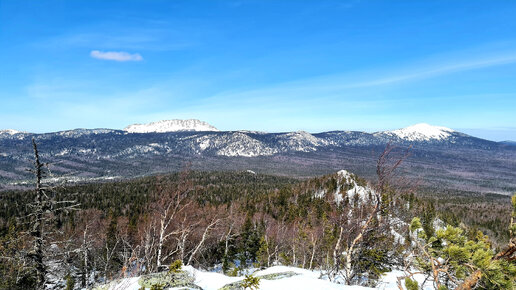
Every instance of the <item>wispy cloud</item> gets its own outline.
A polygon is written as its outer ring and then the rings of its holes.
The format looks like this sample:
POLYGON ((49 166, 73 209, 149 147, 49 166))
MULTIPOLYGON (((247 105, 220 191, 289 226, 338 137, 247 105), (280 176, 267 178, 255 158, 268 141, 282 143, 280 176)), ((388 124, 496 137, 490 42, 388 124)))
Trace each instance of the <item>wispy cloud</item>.
POLYGON ((167 23, 161 23, 157 20, 152 23, 151 27, 142 28, 140 27, 132 27, 129 29, 118 29, 115 27, 107 31, 100 27, 94 26, 87 30, 77 29, 71 29, 63 33, 39 40, 37 40, 32 44, 38 48, 57 50, 55 49, 86 48, 97 47, 106 50, 117 50, 122 48, 129 50, 164 51, 178 51, 197 46, 202 43, 217 36, 217 32, 213 28, 199 27, 201 28, 189 27, 182 27, 172 26, 167 23), (202 31, 202 33, 196 33, 196 31, 202 31))
POLYGON ((137 53, 132 54, 127 52, 119 51, 120 52, 112 51, 105 51, 105 52, 97 50, 93 50, 89 55, 93 58, 105 60, 110 60, 122 62, 131 61, 142 61, 143 59, 141 55, 137 53))
POLYGON ((516 54, 513 54, 494 58, 467 60, 469 61, 454 63, 445 63, 432 68, 426 68, 403 74, 393 75, 388 77, 375 79, 368 81, 353 83, 348 85, 349 88, 369 87, 387 85, 407 81, 415 81, 459 72, 504 65, 516 63, 516 54))

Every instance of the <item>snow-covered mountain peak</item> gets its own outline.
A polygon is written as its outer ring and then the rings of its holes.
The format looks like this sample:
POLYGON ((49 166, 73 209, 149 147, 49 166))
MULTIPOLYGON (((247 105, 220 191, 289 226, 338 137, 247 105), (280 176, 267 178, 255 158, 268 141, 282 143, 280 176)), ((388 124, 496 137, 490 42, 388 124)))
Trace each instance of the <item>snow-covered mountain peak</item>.
POLYGON ((445 127, 434 126, 424 123, 420 123, 408 127, 396 130, 382 132, 390 135, 394 135, 402 139, 410 141, 420 141, 439 140, 443 140, 451 136, 450 132, 451 133, 456 131, 445 127))
POLYGON ((186 131, 219 131, 218 129, 211 125, 205 122, 196 119, 192 119, 184 120, 175 119, 173 120, 164 120, 156 122, 145 124, 135 124, 127 126, 124 130, 130 133, 149 133, 154 132, 161 133, 165 132, 186 131))

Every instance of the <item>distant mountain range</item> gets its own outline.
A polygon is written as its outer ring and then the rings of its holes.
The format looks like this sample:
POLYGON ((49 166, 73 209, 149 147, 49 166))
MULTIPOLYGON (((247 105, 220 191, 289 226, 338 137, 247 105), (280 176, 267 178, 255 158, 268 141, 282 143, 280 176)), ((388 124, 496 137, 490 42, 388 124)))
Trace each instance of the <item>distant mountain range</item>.
POLYGON ((252 170, 259 173, 268 173, 302 177, 332 172, 339 169, 348 169, 370 178, 374 177, 375 161, 388 142, 404 148, 411 147, 411 155, 403 169, 408 176, 422 180, 424 184, 436 188, 449 188, 485 192, 508 193, 516 189, 516 144, 509 142, 495 142, 474 137, 443 127, 420 124, 397 130, 371 133, 355 131, 335 131, 312 134, 304 131, 277 133, 269 133, 253 131, 220 131, 210 124, 197 120, 170 120, 146 124, 130 125, 123 130, 103 129, 79 129, 50 133, 38 134, 8 130, 0 130, 0 187, 11 188, 31 181, 26 169, 31 165, 32 156, 31 139, 36 138, 44 161, 52 163, 51 169, 55 177, 72 181, 83 181, 130 177, 178 170, 188 162, 196 170, 252 170))

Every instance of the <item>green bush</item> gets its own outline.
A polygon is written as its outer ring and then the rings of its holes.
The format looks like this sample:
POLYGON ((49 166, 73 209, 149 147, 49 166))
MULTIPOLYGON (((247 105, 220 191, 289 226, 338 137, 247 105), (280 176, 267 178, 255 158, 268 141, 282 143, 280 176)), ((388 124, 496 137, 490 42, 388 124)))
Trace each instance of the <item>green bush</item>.
POLYGON ((163 290, 164 288, 165 287, 161 284, 153 284, 150 288, 150 290, 163 290))
POLYGON ((182 268, 183 264, 181 260, 175 260, 174 262, 170 264, 168 273, 180 273, 182 268))
POLYGON ((235 268, 232 268, 228 271, 226 275, 229 276, 233 277, 237 277, 239 274, 239 268, 237 267, 233 267, 235 268))
POLYGON ((245 277, 242 283, 242 287, 245 289, 248 289, 255 290, 259 289, 260 278, 258 277, 256 277, 251 274, 252 275, 245 275, 245 277))
POLYGON ((405 286, 407 289, 408 290, 417 290, 419 289, 418 282, 409 278, 405 278, 405 286))
POLYGON ((75 285, 75 279, 69 274, 68 273, 65 277, 66 283, 66 288, 64 289, 69 290, 73 290, 75 285))

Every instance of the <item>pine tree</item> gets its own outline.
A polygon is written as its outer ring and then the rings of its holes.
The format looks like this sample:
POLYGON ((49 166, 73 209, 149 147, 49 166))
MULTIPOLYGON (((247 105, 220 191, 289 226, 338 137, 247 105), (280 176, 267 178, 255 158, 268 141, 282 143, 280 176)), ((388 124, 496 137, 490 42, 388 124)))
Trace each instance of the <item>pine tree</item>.
MULTIPOLYGON (((506 250, 495 255, 488 238, 478 231, 473 235, 462 228, 449 225, 443 228, 427 230, 423 227, 420 219, 416 217, 411 221, 410 230, 415 235, 413 239, 417 245, 416 253, 417 259, 417 266, 432 277, 433 283, 435 289, 455 287, 459 289, 471 289, 476 286, 486 289, 512 289, 515 285, 516 273, 515 256, 514 237, 511 231, 511 242, 506 250)), ((516 198, 513 197, 514 216, 516 216, 516 198)), ((515 228, 511 220, 511 230, 515 228)))

